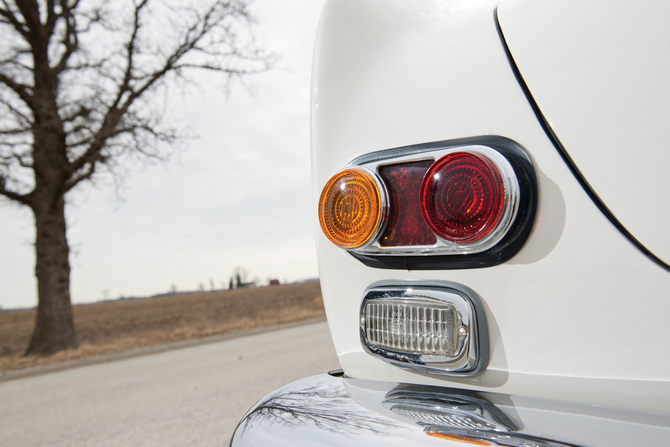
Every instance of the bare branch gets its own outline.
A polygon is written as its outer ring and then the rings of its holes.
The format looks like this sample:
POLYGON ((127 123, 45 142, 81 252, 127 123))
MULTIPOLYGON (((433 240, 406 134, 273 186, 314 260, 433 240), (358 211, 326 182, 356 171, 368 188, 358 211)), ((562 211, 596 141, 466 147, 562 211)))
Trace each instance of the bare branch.
MULTIPOLYGON (((144 0, 138 4, 134 12, 133 28, 129 39, 125 46, 126 52, 125 70, 123 78, 119 85, 115 99, 109 107, 103 121, 90 146, 83 154, 71 163, 71 172, 78 172, 86 166, 96 161, 107 140, 116 134, 113 130, 118 124, 122 116, 128 112, 137 99, 141 97, 163 79, 168 74, 182 69, 195 68, 221 72, 231 76, 240 76, 246 74, 257 73, 267 69, 271 64, 268 58, 263 58, 260 54, 252 55, 252 59, 264 62, 264 67, 257 69, 242 69, 208 63, 180 63, 181 59, 192 50, 205 51, 197 45, 215 28, 220 25, 227 16, 221 8, 229 7, 228 3, 216 2, 206 11, 204 15, 190 25, 186 30, 181 41, 170 54, 166 56, 163 65, 154 71, 139 77, 134 77, 137 38, 141 27, 143 9, 147 6, 149 0, 144 0), (133 81, 141 81, 135 85, 133 81)), ((244 59, 237 52, 233 51, 229 55, 244 59)), ((221 52, 211 54, 221 56, 221 52)), ((239 14, 246 17, 246 13, 239 14)))
POLYGON ((11 9, 9 5, 6 0, 1 0, 4 8, 0 8, 0 16, 6 19, 7 23, 11 24, 14 28, 17 31, 25 38, 27 39, 29 35, 29 30, 26 26, 26 24, 19 21, 15 14, 11 9))
POLYGON ((30 87, 15 81, 2 73, 0 73, 0 83, 4 84, 17 94, 28 106, 32 108, 31 106, 34 105, 33 101, 33 97, 30 91, 30 87))
MULTIPOLYGON (((102 19, 97 11, 92 14, 78 13, 77 8, 80 0, 76 0, 70 4, 66 1, 61 3, 61 12, 53 15, 54 21, 58 19, 65 23, 65 29, 62 38, 55 45, 64 47, 64 50, 59 59, 52 64, 54 72, 58 75, 68 69, 68 63, 72 55, 76 53, 79 49, 79 35, 88 32, 93 24, 97 23, 102 19), (83 19, 83 26, 80 26, 79 18, 83 19)), ((74 69, 78 69, 85 68, 87 64, 81 63, 77 63, 74 69)))
POLYGON ((31 131, 30 130, 29 128, 8 128, 10 129, 6 129, 0 130, 0 135, 16 135, 25 134, 31 131))
MULTIPOLYGON (((53 34, 57 19, 60 15, 55 12, 55 7, 54 0, 46 0, 46 12, 47 16, 45 26, 46 30, 49 35, 53 34)), ((60 7, 64 10, 69 8, 67 0, 60 2, 60 7)))
MULTIPOLYGON (((27 28, 27 32, 25 36, 26 40, 30 40, 38 31, 41 27, 39 8, 39 6, 36 0, 25 0, 19 1, 16 4, 21 14, 27 28)), ((3 0, 4 5, 9 9, 5 0, 3 0)))
POLYGON ((8 198, 21 204, 31 206, 31 195, 28 194, 24 195, 14 192, 6 188, 7 178, 2 174, 0 174, 0 195, 4 196, 8 198))
POLYGON ((93 137, 92 142, 87 150, 78 158, 70 163, 70 171, 73 175, 83 169, 86 165, 90 165, 90 173, 83 177, 76 177, 67 185, 66 190, 70 190, 74 186, 83 180, 89 178, 95 170, 95 163, 101 161, 100 152, 105 146, 106 141, 114 135, 114 130, 123 114, 127 111, 130 104, 121 110, 118 107, 125 94, 131 90, 130 83, 132 81, 133 63, 134 57, 136 53, 136 41, 140 27, 140 17, 141 11, 147 4, 149 0, 143 0, 137 6, 134 13, 133 31, 126 45, 126 68, 123 80, 119 87, 115 100, 108 109, 102 124, 97 134, 93 137))
MULTIPOLYGON (((78 10, 79 0, 61 2, 50 0, 40 4, 47 7, 41 14, 36 0, 26 0, 18 5, 22 18, 17 11, 12 17, 23 23, 24 37, 30 45, 34 45, 36 28, 42 35, 52 33, 50 75, 59 79, 58 119, 63 127, 67 165, 63 194, 85 180, 89 180, 97 171, 96 166, 124 153, 136 153, 149 158, 158 157, 156 142, 172 144, 181 137, 173 130, 159 127, 160 117, 149 112, 148 103, 143 98, 163 85, 170 74, 182 78, 184 70, 202 70, 222 73, 227 80, 265 71, 274 64, 275 56, 251 46, 239 45, 234 23, 252 23, 245 1, 214 0, 206 10, 171 8, 176 29, 181 29, 172 45, 157 41, 155 50, 148 43, 153 37, 145 31, 145 26, 154 16, 149 8, 151 0, 141 0, 135 4, 126 27, 115 24, 113 10, 78 10), (88 53, 78 34, 90 30, 94 23, 110 35, 128 33, 120 46, 112 45, 108 54, 88 53), (83 80, 88 83, 81 89, 83 80)), ((33 114, 36 109, 33 87, 1 71, 0 80, 26 104, 33 114)), ((14 116, 15 126, 3 128, 5 137, 19 134, 35 125, 31 114, 7 102, 6 109, 14 116)), ((19 54, 32 54, 35 47, 30 51, 17 47, 13 59, 0 60, 0 65, 13 64, 18 73, 28 73, 34 68, 18 60, 19 54)), ((30 167, 30 160, 20 157, 15 160, 20 166, 30 167)), ((152 7, 166 7, 162 3, 152 7)))
MULTIPOLYGON (((0 104, 8 109, 6 110, 11 114, 14 121, 20 125, 20 128, 27 132, 32 131, 32 126, 33 124, 30 116, 19 110, 10 102, 0 97, 0 104)), ((4 130, 2 126, 0 129, 4 130)))
POLYGON ((60 43, 65 47, 65 50, 53 68, 55 73, 61 73, 66 67, 69 59, 76 50, 78 46, 78 38, 76 26, 76 18, 70 14, 72 12, 68 6, 66 1, 62 6, 63 10, 59 17, 65 21, 66 27, 63 38, 60 43))

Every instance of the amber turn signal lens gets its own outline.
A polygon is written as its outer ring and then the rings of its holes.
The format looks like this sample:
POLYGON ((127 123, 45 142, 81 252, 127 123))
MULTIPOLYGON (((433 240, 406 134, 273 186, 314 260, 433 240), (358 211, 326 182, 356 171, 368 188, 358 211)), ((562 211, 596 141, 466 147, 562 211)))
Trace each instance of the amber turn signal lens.
POLYGON ((479 446, 491 446, 495 444, 492 444, 487 442, 474 439, 467 438, 463 436, 460 436, 449 434, 440 433, 428 431, 426 434, 431 437, 435 438, 448 440, 453 442, 462 443, 479 446))
POLYGON ((352 249, 365 245, 378 231, 382 221, 382 194, 377 184, 371 175, 361 170, 350 169, 341 172, 332 177, 325 186, 321 194, 319 202, 319 222, 324 233, 331 242, 343 248, 352 249))

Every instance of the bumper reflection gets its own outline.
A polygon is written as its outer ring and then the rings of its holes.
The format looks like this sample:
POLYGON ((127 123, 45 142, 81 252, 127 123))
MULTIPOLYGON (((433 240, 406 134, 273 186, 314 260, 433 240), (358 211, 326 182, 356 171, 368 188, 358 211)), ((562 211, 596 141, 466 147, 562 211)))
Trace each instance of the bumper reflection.
POLYGON ((303 445, 318 446, 389 447, 415 445, 427 446, 468 445, 522 447, 572 447, 590 445, 627 446, 636 438, 653 441, 648 445, 661 445, 670 435, 667 423, 649 425, 638 423, 646 415, 618 412, 616 418, 611 417, 611 410, 589 406, 569 408, 563 403, 457 389, 359 380, 324 374, 295 382, 279 389, 263 399, 248 412, 238 426, 231 442, 232 447, 267 445, 277 447, 303 445))

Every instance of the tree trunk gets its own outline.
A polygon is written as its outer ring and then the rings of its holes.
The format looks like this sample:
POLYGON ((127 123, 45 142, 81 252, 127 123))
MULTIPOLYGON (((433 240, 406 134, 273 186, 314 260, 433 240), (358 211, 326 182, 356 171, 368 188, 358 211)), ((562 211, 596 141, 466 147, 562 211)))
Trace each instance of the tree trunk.
POLYGON ((75 332, 70 296, 70 278, 69 249, 66 237, 66 225, 64 211, 65 199, 61 196, 42 207, 38 205, 33 207, 36 226, 36 274, 38 285, 38 305, 35 330, 26 354, 48 355, 69 348, 76 348, 78 344, 75 332))
MULTIPOLYGON (((58 75, 51 67, 49 61, 49 35, 45 33, 46 28, 38 24, 39 19, 33 14, 31 19, 36 30, 29 37, 34 63, 33 103, 31 107, 34 116, 32 128, 34 138, 32 152, 35 187, 30 196, 29 204, 35 216, 36 236, 35 240, 36 258, 35 272, 38 286, 38 305, 35 328, 26 354, 47 355, 78 346, 73 319, 70 295, 70 280, 69 249, 66 237, 65 202, 66 183, 70 176, 64 125, 59 113, 57 97, 59 85, 58 75)), ((32 4, 34 10, 38 5, 32 4)))

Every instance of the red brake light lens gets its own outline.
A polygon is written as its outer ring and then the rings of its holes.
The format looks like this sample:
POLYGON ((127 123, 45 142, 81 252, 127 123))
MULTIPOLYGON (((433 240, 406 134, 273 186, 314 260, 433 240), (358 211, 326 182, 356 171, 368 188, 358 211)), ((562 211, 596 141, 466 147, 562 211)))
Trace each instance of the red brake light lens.
POLYGON ((504 200, 504 189, 500 174, 493 164, 485 156, 468 152, 453 152, 439 159, 428 171, 423 180, 420 193, 421 212, 426 222, 439 237, 452 243, 465 244, 477 241, 491 232, 496 226, 500 218, 504 200))

